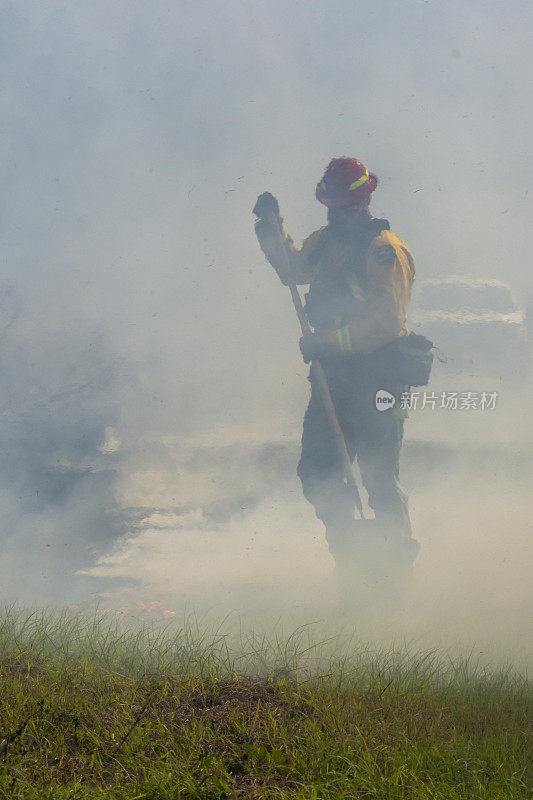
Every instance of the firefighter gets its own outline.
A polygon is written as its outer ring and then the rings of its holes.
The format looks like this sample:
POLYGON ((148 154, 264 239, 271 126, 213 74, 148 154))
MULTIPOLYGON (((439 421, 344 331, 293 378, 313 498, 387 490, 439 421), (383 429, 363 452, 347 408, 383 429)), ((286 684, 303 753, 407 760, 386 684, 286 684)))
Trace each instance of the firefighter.
MULTIPOLYGON (((284 229, 277 200, 268 191, 260 195, 254 208, 257 219, 255 229, 261 248, 283 283, 287 283, 278 249, 281 229, 294 283, 309 284, 304 306, 314 333, 302 338, 300 347, 306 363, 318 358, 324 369, 350 458, 357 459, 370 506, 386 535, 412 561, 419 545, 412 537, 407 497, 399 479, 399 463, 405 413, 399 399, 408 388, 382 357, 388 346, 407 335, 406 314, 415 273, 414 259, 407 245, 391 231, 388 220, 372 218, 369 208, 370 199, 378 183, 377 177, 355 158, 332 158, 316 188, 316 199, 327 207, 327 225, 312 233, 298 249, 284 229), (395 399, 385 407, 378 407, 376 393, 382 389, 395 399)), ((342 467, 311 365, 310 373, 311 395, 303 425, 302 445, 298 471, 304 494, 324 524, 330 551, 338 565, 349 558, 350 533, 356 527, 354 494, 344 481, 342 467)))

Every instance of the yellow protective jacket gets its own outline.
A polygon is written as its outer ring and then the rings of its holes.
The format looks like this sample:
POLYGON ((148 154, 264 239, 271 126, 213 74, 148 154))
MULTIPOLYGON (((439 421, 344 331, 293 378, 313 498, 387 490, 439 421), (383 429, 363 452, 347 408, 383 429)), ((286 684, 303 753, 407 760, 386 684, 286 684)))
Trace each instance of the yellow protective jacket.
MULTIPOLYGON (((407 308, 415 275, 414 259, 409 249, 399 236, 386 229, 371 239, 365 254, 359 254, 363 259, 365 281, 358 280, 355 269, 350 268, 351 255, 349 245, 336 237, 325 227, 314 232, 305 239, 301 248, 296 247, 291 237, 283 231, 293 279, 298 284, 312 284, 323 270, 337 270, 344 269, 354 301, 355 316, 348 323, 339 317, 328 330, 315 328, 315 332, 327 335, 327 352, 332 355, 367 354, 409 332, 406 325, 407 308)), ((261 248, 285 285, 287 282, 279 252, 279 233, 270 225, 260 220, 256 224, 256 232, 261 248)))

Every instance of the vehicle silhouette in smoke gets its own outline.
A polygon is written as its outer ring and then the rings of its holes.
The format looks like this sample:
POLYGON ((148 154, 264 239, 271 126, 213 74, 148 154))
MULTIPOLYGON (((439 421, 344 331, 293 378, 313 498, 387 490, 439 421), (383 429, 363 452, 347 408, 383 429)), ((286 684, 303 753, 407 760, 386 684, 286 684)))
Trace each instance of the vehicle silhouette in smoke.
POLYGON ((521 382, 527 378, 529 354, 527 328, 525 311, 518 306, 509 287, 501 280, 458 276, 448 276, 423 281, 415 290, 410 315, 410 328, 415 329, 420 328, 432 340, 442 353, 441 360, 435 364, 436 377, 470 376, 477 378, 489 378, 507 383, 513 381, 521 382))

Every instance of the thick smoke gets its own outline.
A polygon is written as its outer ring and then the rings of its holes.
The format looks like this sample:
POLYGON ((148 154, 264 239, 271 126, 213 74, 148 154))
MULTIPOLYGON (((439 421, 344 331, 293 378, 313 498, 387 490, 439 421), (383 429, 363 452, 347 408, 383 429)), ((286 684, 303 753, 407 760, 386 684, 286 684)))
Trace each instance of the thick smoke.
MULTIPOLYGON (((302 416, 309 387, 297 348, 298 328, 287 294, 263 260, 253 233, 251 209, 258 193, 268 188, 278 196, 287 228, 297 241, 325 222, 325 211, 313 198, 314 185, 331 156, 358 155, 381 178, 372 211, 387 218, 415 253, 419 280, 452 273, 507 281, 522 306, 533 299, 530 269, 528 195, 533 175, 528 145, 532 111, 528 96, 530 7, 523 3, 395 2, 272 3, 142 4, 119 1, 78 4, 25 0, 2 5, 4 204, 0 220, 4 245, 0 355, 3 373, 1 442, 2 584, 4 599, 70 603, 107 591, 116 604, 119 577, 131 581, 126 603, 162 597, 170 608, 190 601, 267 608, 273 597, 283 597, 286 606, 305 606, 332 569, 320 525, 303 499, 294 472, 302 416)), ((490 640, 486 627, 494 607, 499 608, 498 636, 527 622, 523 562, 515 558, 526 549, 525 478, 529 473, 531 426, 519 413, 529 388, 498 385, 502 401, 493 416, 411 414, 403 463, 422 551, 416 571, 420 587, 407 618, 444 631, 466 615, 465 635, 490 640)))
POLYGON ((66 327, 64 320, 55 321, 38 309, 29 310, 13 288, 5 285, 1 294, 2 329, 0 336, 0 361, 3 377, 1 393, 0 460, 2 523, 2 557, 0 571, 3 601, 71 602, 81 592, 74 571, 87 566, 125 531, 122 510, 118 509, 113 490, 121 457, 114 453, 113 428, 120 419, 121 403, 128 392, 134 391, 134 383, 126 362, 112 355, 105 336, 82 323, 66 327))

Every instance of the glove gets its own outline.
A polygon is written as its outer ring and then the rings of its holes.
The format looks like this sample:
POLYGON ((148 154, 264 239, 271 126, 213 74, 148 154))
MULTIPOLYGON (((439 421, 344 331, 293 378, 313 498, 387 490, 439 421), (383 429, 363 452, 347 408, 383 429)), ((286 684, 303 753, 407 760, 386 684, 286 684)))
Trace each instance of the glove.
POLYGON ((260 219, 265 219, 272 213, 275 217, 279 216, 279 204, 275 197, 270 192, 264 192, 259 196, 253 209, 253 213, 260 219))
POLYGON ((313 360, 323 358, 324 356, 336 354, 336 347, 331 334, 325 333, 310 333, 301 338, 299 344, 302 355, 305 363, 308 363, 313 360))

